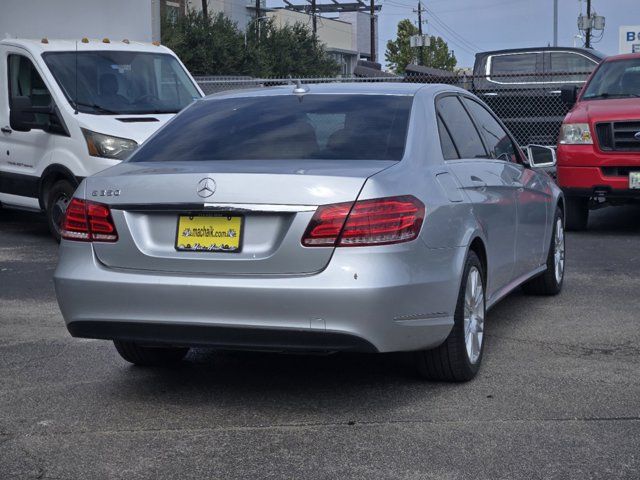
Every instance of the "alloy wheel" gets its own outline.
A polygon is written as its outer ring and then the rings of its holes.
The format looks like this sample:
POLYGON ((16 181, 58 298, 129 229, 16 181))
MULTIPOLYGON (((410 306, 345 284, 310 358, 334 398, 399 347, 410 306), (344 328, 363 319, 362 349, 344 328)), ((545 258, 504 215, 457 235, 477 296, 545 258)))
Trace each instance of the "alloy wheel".
POLYGON ((554 242, 554 256, 555 278, 558 284, 561 282, 564 274, 565 254, 564 225, 561 218, 557 218, 556 223, 554 242))
POLYGON ((465 290, 464 313, 464 335, 467 354, 470 362, 474 364, 478 361, 482 347, 484 329, 485 303, 484 292, 481 275, 479 271, 476 267, 472 267, 469 271, 465 290))

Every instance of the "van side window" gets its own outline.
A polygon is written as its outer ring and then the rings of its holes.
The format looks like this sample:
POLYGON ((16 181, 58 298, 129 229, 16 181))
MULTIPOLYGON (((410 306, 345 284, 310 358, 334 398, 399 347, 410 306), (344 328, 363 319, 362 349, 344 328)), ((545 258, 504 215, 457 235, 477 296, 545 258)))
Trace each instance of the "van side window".
POLYGON ((458 154, 457 150, 450 135, 439 114, 438 113, 437 117, 439 136, 444 160, 451 160, 460 158, 458 154))
POLYGON ((483 137, 491 158, 515 162, 518 158, 517 149, 508 134, 489 111, 479 103, 464 96, 463 102, 468 109, 475 120, 478 127, 483 137))
POLYGON ((437 100, 437 110, 448 130, 459 154, 460 158, 486 158, 488 157, 478 132, 467 112, 456 96, 445 96, 437 100))
MULTIPOLYGON (((10 109, 13 104, 13 100, 17 97, 29 97, 33 106, 49 106, 52 102, 51 96, 42 78, 30 60, 26 56, 12 54, 8 58, 9 94, 9 99, 10 109)), ((36 122, 41 123, 45 123, 48 119, 47 114, 35 114, 36 122)))

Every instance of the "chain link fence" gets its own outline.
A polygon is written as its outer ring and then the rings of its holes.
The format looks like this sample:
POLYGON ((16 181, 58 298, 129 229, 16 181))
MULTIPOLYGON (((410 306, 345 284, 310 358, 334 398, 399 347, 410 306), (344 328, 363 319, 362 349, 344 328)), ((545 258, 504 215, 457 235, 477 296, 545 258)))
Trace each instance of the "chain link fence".
MULTIPOLYGON (((458 86, 475 94, 485 102, 505 124, 521 146, 532 144, 555 146, 562 121, 570 107, 561 100, 561 86, 566 85, 574 85, 580 88, 590 72, 571 72, 541 75, 526 73, 492 76, 463 75, 431 69, 431 73, 409 72, 403 76, 397 76, 314 78, 298 78, 303 84, 324 83, 359 83, 406 82, 432 84, 439 83, 458 86)), ((195 78, 206 95, 231 90, 257 88, 294 84, 296 80, 289 78, 262 78, 223 76, 205 76, 195 78)))

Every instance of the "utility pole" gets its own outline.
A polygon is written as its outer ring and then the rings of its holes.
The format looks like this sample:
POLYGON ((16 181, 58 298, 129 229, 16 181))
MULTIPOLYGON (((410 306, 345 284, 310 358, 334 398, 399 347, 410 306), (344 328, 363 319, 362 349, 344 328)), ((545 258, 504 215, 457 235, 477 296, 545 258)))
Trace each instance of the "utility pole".
POLYGON ((370 58, 372 62, 376 62, 376 52, 375 31, 374 0, 370 0, 370 44, 371 54, 370 58))
POLYGON ((206 21, 208 18, 208 5, 207 1, 209 0, 202 0, 201 4, 202 6, 202 11, 203 17, 206 21))
POLYGON ((261 15, 261 3, 260 5, 261 0, 256 0, 255 6, 256 10, 256 34, 257 42, 259 42, 260 30, 260 25, 259 27, 261 15))
POLYGON ((316 36, 317 29, 316 8, 316 0, 311 0, 311 5, 312 25, 312 29, 314 37, 316 36))
POLYGON ((558 0, 554 0, 554 14, 553 19, 554 23, 553 28, 553 46, 556 47, 558 46, 558 0))
POLYGON ((422 16, 422 9, 421 0, 418 0, 418 7, 417 11, 418 15, 418 28, 419 34, 421 41, 419 48, 419 54, 418 65, 423 65, 424 53, 423 39, 422 16))
MULTIPOLYGON (((585 47, 587 48, 591 48, 591 29, 592 31, 591 24, 585 31, 585 47)), ((586 0, 587 7, 586 14, 587 18, 591 20, 591 0, 586 0)))

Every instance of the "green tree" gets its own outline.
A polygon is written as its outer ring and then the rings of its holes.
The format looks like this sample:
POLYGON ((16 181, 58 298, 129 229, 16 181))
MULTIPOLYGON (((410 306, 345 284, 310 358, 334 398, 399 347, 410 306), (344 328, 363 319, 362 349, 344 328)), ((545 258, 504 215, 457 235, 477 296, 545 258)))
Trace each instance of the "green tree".
POLYGON ((259 41, 256 41, 255 28, 249 27, 248 41, 252 66, 250 70, 252 75, 268 77, 288 77, 333 76, 339 73, 339 65, 326 51, 324 45, 315 38, 309 27, 301 23, 278 27, 272 19, 261 23, 259 41))
MULTIPOLYGON (((404 73, 407 65, 413 63, 419 63, 420 48, 411 48, 410 43, 410 37, 419 33, 417 27, 408 19, 404 19, 398 23, 396 39, 388 41, 385 56, 387 63, 395 73, 400 74, 404 73)), ((430 46, 422 48, 422 65, 435 68, 452 71, 456 64, 456 59, 453 52, 449 51, 447 43, 441 37, 431 37, 431 42, 430 46)))
POLYGON ((193 75, 236 75, 243 74, 246 68, 246 57, 244 37, 235 24, 222 14, 205 16, 200 12, 191 11, 173 21, 165 16, 162 21, 162 43, 173 50, 180 58, 193 75))
POLYGON ((300 23, 277 28, 272 20, 262 21, 258 30, 254 21, 248 25, 246 33, 240 31, 236 24, 222 14, 205 16, 200 12, 191 11, 172 22, 167 16, 162 21, 162 42, 177 54, 193 75, 250 75, 262 77, 286 77, 331 76, 338 73, 339 65, 326 51, 324 45, 316 39, 308 27, 300 23))

